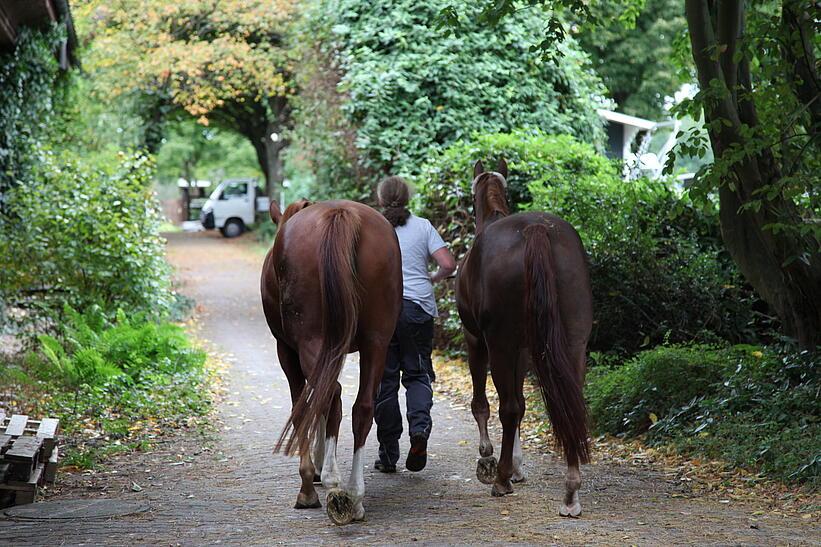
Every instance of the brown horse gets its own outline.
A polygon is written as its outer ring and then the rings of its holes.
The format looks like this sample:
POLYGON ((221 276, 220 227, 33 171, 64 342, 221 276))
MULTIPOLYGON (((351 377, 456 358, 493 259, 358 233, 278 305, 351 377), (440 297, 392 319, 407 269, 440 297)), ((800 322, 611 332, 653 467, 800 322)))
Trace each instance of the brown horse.
POLYGON ((492 494, 500 497, 513 491, 512 483, 524 480, 519 426, 525 411, 523 384, 528 369, 534 370, 547 407, 555 438, 567 461, 566 493, 559 511, 562 516, 580 516, 581 510, 578 495, 581 479, 579 464, 589 462, 589 451, 586 408, 582 392, 586 360, 586 347, 592 325, 592 298, 585 252, 576 230, 562 219, 546 213, 530 212, 510 215, 505 195, 507 166, 503 159, 495 172, 485 172, 480 161, 474 167, 473 191, 476 220, 476 239, 459 269, 456 300, 467 344, 473 387, 472 411, 479 427, 480 440, 477 476, 484 484, 493 483, 492 494), (500 402, 499 414, 503 429, 501 456, 497 464, 487 430, 489 408, 486 393, 488 362, 500 402))
POLYGON ((293 408, 275 449, 291 455, 299 453, 301 484, 295 508, 321 507, 314 485, 315 478, 321 474, 321 482, 329 490, 326 502, 328 514, 337 525, 364 518, 364 459, 363 448, 373 420, 374 399, 383 373, 387 350, 401 309, 402 283, 400 250, 394 230, 383 216, 365 205, 348 201, 309 202, 301 201, 290 205, 282 215, 276 203, 271 204, 271 219, 280 226, 275 241, 264 262, 261 283, 262 302, 268 324, 277 341, 278 358, 289 382, 293 408), (341 387, 338 380, 347 353, 360 351, 360 382, 352 413, 354 448, 352 471, 346 488, 341 491, 336 456, 341 414, 341 387), (314 443, 313 459, 310 454, 312 439, 314 443))

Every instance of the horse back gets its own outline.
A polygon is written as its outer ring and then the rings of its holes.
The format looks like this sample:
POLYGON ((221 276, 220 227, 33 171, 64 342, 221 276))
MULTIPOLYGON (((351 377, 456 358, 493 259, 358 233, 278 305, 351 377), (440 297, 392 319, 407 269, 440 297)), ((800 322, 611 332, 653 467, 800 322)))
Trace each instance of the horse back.
POLYGON ((552 214, 539 212, 525 212, 504 217, 488 225, 476 239, 461 267, 457 284, 457 305, 464 324, 468 331, 477 336, 489 329, 501 328, 511 333, 523 333, 526 321, 525 228, 539 223, 547 228, 559 295, 558 300, 562 319, 569 334, 577 334, 587 339, 592 325, 592 300, 586 254, 578 233, 568 222, 552 214))
POLYGON ((334 200, 315 203, 296 214, 281 226, 274 243, 265 260, 262 277, 262 296, 265 313, 269 326, 276 337, 296 348, 297 338, 320 337, 322 329, 319 259, 322 227, 330 211, 343 208, 358 219, 358 234, 354 256, 360 311, 360 330, 380 325, 394 325, 401 306, 402 284, 401 257, 395 231, 383 216, 368 206, 347 200, 334 200))

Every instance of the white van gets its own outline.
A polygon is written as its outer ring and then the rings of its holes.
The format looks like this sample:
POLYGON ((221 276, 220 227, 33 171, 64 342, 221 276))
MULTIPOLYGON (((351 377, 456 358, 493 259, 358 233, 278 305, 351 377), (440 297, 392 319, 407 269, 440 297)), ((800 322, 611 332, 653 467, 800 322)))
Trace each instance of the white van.
POLYGON ((229 179, 219 184, 202 207, 200 218, 202 224, 205 229, 219 229, 222 235, 229 238, 239 236, 250 226, 254 224, 257 212, 267 212, 269 207, 269 199, 257 186, 256 179, 229 179))

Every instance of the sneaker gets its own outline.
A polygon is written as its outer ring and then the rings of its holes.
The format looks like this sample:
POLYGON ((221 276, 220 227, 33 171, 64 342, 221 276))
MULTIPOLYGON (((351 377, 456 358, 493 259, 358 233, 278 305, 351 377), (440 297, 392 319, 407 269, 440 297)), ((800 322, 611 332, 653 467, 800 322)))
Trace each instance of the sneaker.
POLYGON ((406 468, 411 471, 416 472, 420 471, 425 468, 427 459, 426 446, 427 448, 427 439, 425 435, 421 433, 416 433, 411 435, 411 445, 406 462, 406 468))
POLYGON ((396 464, 385 464, 379 459, 377 459, 374 464, 374 468, 383 473, 396 473, 396 464))

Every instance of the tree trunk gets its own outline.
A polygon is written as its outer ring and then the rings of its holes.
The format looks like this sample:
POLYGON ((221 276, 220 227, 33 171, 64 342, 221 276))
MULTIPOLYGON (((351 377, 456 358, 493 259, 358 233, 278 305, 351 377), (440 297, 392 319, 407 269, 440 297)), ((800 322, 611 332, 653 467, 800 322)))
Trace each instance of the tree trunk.
POLYGON ((283 180, 281 152, 287 144, 279 133, 283 130, 279 125, 272 122, 269 122, 256 127, 248 136, 256 152, 259 164, 265 176, 265 193, 273 200, 275 190, 280 187, 283 180), (271 138, 271 134, 276 134, 280 137, 275 141, 271 138))
MULTIPOLYGON (((736 160, 724 176, 719 189, 720 221, 722 236, 727 249, 746 279, 772 308, 781 320, 785 333, 796 339, 801 347, 811 349, 818 345, 821 334, 821 260, 817 241, 803 240, 788 231, 775 233, 766 226, 778 223, 800 225, 803 221, 791 200, 779 195, 775 199, 763 201, 759 209, 741 209, 755 197, 754 191, 777 182, 782 176, 779 165, 769 148, 736 160)), ((685 8, 694 59, 701 89, 710 91, 719 82, 727 93, 709 95, 705 100, 705 116, 715 157, 718 162, 735 146, 744 146, 746 138, 742 126, 757 127, 758 121, 750 81, 748 61, 733 59, 743 32, 744 1, 740 0, 731 1, 686 0, 685 8)))

